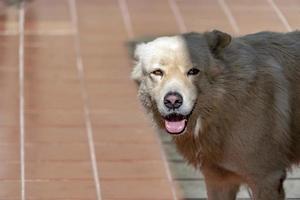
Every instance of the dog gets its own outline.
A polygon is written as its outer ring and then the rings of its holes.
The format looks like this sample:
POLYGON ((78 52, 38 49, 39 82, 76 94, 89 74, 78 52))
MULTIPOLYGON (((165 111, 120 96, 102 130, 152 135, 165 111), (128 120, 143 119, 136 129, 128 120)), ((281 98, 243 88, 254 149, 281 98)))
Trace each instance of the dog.
POLYGON ((206 184, 208 199, 213 200, 235 200, 240 184, 246 184, 251 190, 254 200, 281 200, 285 198, 283 183, 286 177, 286 172, 294 164, 299 163, 300 159, 300 32, 296 31, 287 33, 261 32, 238 37, 233 37, 221 31, 214 30, 202 33, 191 32, 173 36, 159 37, 151 41, 137 44, 134 51, 134 65, 131 76, 138 86, 138 96, 147 113, 151 116, 157 129, 171 135, 178 150, 189 164, 202 171, 206 184))

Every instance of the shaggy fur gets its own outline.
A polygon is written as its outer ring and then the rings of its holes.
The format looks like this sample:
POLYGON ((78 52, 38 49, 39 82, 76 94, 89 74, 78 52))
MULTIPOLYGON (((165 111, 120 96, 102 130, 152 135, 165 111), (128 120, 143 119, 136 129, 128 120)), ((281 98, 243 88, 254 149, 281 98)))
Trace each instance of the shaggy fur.
MULTIPOLYGON (((204 33, 190 33, 168 38, 158 38, 162 42, 166 41, 169 46, 174 43, 174 53, 168 53, 169 59, 177 61, 169 64, 163 70, 169 69, 171 65, 181 66, 183 74, 190 64, 200 70, 199 76, 185 78, 174 72, 183 83, 181 88, 190 91, 185 94, 184 99, 192 95, 189 104, 193 104, 185 132, 172 138, 178 150, 188 162, 204 173, 209 200, 234 200, 240 184, 247 184, 251 189, 255 200, 284 200, 284 190, 282 185, 286 175, 286 170, 292 165, 300 161, 300 31, 286 33, 262 32, 235 38, 218 30, 204 33)), ((154 54, 149 53, 151 43, 152 52, 160 52, 166 45, 152 45, 157 43, 157 39, 152 42, 138 45, 135 53, 137 62, 132 75, 139 88, 139 96, 142 103, 154 120, 158 128, 164 130, 163 117, 164 113, 160 107, 161 95, 162 86, 157 85, 167 84, 174 75, 167 74, 155 82, 151 81, 151 71, 146 67, 152 65, 154 54)), ((160 53, 156 53, 155 57, 159 60, 160 53)))

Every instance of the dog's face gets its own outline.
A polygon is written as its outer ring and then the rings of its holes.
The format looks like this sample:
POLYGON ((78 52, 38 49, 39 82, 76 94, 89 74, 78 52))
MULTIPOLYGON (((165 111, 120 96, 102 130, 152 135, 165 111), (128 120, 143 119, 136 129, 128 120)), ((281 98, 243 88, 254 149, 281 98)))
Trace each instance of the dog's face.
POLYGON ((179 36, 175 36, 173 37, 162 37, 146 44, 142 44, 137 47, 135 55, 138 59, 138 63, 134 70, 132 75, 135 80, 143 82, 142 83, 147 90, 152 102, 164 120, 166 129, 169 133, 178 134, 183 132, 186 127, 188 118, 194 107, 197 96, 197 89, 195 83, 195 78, 199 75, 200 71, 191 61, 187 52, 184 40, 179 36))
POLYGON ((180 35, 171 37, 161 37, 147 43, 139 44, 135 51, 136 64, 132 73, 132 77, 139 85, 139 92, 140 98, 145 107, 159 118, 155 120, 161 128, 162 126, 168 133, 177 135, 185 132, 189 123, 189 119, 196 105, 197 99, 201 90, 201 79, 203 79, 206 65, 210 65, 210 55, 207 43, 204 39, 198 38, 198 45, 206 48, 197 55, 193 55, 197 52, 192 52, 194 41, 191 47, 187 40, 187 36, 180 35))

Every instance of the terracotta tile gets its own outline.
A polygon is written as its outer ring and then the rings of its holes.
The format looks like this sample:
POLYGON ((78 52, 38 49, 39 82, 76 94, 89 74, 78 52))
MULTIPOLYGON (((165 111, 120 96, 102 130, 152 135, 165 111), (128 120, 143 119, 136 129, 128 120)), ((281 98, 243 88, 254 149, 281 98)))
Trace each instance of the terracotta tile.
MULTIPOLYGON (((107 80, 111 80, 110 82, 117 80, 127 81, 131 81, 130 77, 133 66, 130 59, 129 60, 129 55, 126 55, 121 58, 117 59, 113 59, 118 57, 117 56, 111 57, 113 58, 99 58, 90 56, 89 59, 85 59, 85 72, 86 78, 90 78, 91 75, 95 80, 95 81, 99 80, 102 81, 107 80), (98 63, 100 59, 102 63, 98 63)), ((129 53, 128 50, 126 49, 126 53, 129 53)))
POLYGON ((104 199, 129 199, 133 200, 148 199, 158 199, 163 200, 163 199, 167 200, 168 199, 170 200, 174 198, 172 198, 172 194, 170 188, 169 182, 164 180, 117 180, 109 181, 105 180, 101 182, 102 192, 104 199))
MULTIPOLYGON (((65 53, 63 55, 61 54, 57 54, 57 57, 58 56, 71 55, 75 55, 75 50, 73 51, 66 51, 65 49, 61 49, 61 48, 66 47, 70 47, 74 48, 74 37, 69 35, 57 35, 59 36, 53 35, 46 35, 40 34, 42 35, 34 34, 28 34, 30 35, 25 35, 24 39, 25 41, 25 48, 28 49, 32 49, 30 50, 34 52, 33 53, 32 55, 41 55, 45 56, 45 53, 52 50, 52 55, 56 55, 53 51, 53 50, 57 50, 56 53, 65 53), (37 49, 42 49, 42 51, 38 51, 37 49)), ((37 56, 34 58, 39 59, 41 57, 37 56)))
POLYGON ((137 96, 137 89, 135 83, 128 78, 128 80, 120 82, 121 81, 115 82, 107 82, 105 81, 91 82, 87 84, 87 90, 91 96, 95 94, 101 96, 99 95, 104 95, 108 94, 113 95, 119 95, 119 99, 128 98, 133 98, 137 96))
POLYGON ((128 6, 129 10, 132 21, 133 30, 136 36, 141 36, 162 35, 178 33, 179 30, 176 24, 175 18, 169 5, 167 1, 154 0, 150 3, 146 0, 128 0, 128 6))
MULTIPOLYGON (((17 76, 19 72, 19 69, 15 66, 3 67, 5 66, 0 65, 0 73, 3 79, 2 81, 1 79, 1 83, 4 84, 8 82, 10 85, 10 82, 16 81, 17 76)), ((15 91, 14 91, 15 93, 17 92, 15 91)), ((14 59, 16 59, 15 57, 14 59)))
POLYGON ((75 62, 75 50, 71 51, 71 50, 66 51, 66 48, 70 49, 74 48, 74 39, 69 36, 39 36, 34 35, 30 36, 25 36, 25 65, 35 69, 37 68, 41 69, 45 69, 49 68, 48 70, 52 69, 56 69, 67 68, 76 69, 75 62), (48 61, 51 59, 51 62, 48 61))
POLYGON ((127 111, 128 115, 130 112, 139 110, 140 106, 141 106, 137 96, 137 91, 135 87, 133 81, 132 83, 128 81, 127 83, 121 84, 117 82, 113 84, 89 84, 87 88, 88 93, 90 98, 90 105, 93 110, 107 110, 112 110, 121 112, 123 111, 127 111), (111 85, 108 87, 106 86, 111 85))
POLYGON ((278 17, 267 1, 256 1, 254 2, 251 0, 240 1, 236 0, 228 0, 227 2, 234 16, 241 31, 241 34, 253 33, 254 32, 266 30, 273 31, 284 31, 284 26, 280 21, 278 17))
POLYGON ((123 30, 123 26, 116 26, 115 28, 121 29, 115 32, 114 31, 110 31, 110 29, 101 30, 102 24, 101 22, 101 26, 99 26, 99 22, 95 26, 91 24, 82 22, 80 25, 80 32, 84 34, 80 36, 80 41, 82 45, 86 44, 86 45, 90 44, 90 45, 94 46, 98 44, 102 46, 124 46, 128 40, 128 38, 125 31, 121 31, 123 30), (94 29, 92 31, 88 30, 90 29, 94 29), (99 36, 100 33, 100 38, 99 36))
POLYGON ((62 181, 43 181, 27 182, 27 188, 26 199, 33 199, 37 200, 46 199, 79 199, 94 200, 96 199, 96 195, 94 183, 92 180, 88 181, 66 181, 60 180, 62 181))
POLYGON ((153 135, 152 129, 147 127, 146 128, 144 124, 136 126, 129 126, 107 125, 101 125, 93 126, 94 137, 94 141, 97 143, 108 143, 119 144, 123 143, 134 144, 155 144, 157 141, 154 134, 153 135))
POLYGON ((1 1, 0 4, 0 32, 16 32, 18 29, 18 11, 17 7, 13 6, 8 6, 5 1, 1 1))
MULTIPOLYGON (((19 180, 19 155, 20 151, 18 126, 19 122, 19 114, 18 107, 19 103, 18 86, 18 41, 16 36, 0 36, 0 50, 1 54, 0 59, 0 88, 1 92, 0 103, 0 137, 1 141, 0 148, 0 159, 1 163, 0 170, 0 179, 4 180, 6 179, 15 180, 19 180)), ((0 181, 0 199, 6 199, 18 197, 19 191, 18 193, 19 187, 16 183, 0 181)), ((4 28, 1 22, 0 29, 3 28, 7 31, 12 31, 14 26, 10 26, 12 21, 10 21, 12 16, 7 13, 5 17, 7 22, 4 28)), ((11 12, 13 8, 5 11, 11 12)))
POLYGON ((84 143, 80 144, 52 144, 36 143, 34 144, 27 144, 26 147, 26 160, 27 162, 36 161, 40 161, 38 162, 45 161, 89 161, 90 157, 88 145, 84 143))
POLYGON ((20 199, 21 195, 20 194, 21 189, 20 188, 20 182, 18 181, 0 181, 0 199, 7 200, 15 200, 20 199))
POLYGON ((99 58, 104 57, 113 59, 126 56, 128 55, 128 52, 124 51, 123 46, 123 44, 114 45, 108 44, 110 45, 103 45, 95 44, 92 46, 89 44, 82 43, 82 47, 83 49, 82 54, 83 58, 86 56, 97 57, 99 58), (106 48, 103 48, 103 46, 106 46, 106 48), (89 48, 84 48, 87 47, 89 48))
MULTIPOLYGON (((16 36, 0 36, 0 49, 1 53, 0 58, 0 69, 14 70, 18 69, 18 37, 16 36)), ((0 26, 1 28, 1 24, 0 26)))
POLYGON ((233 33, 233 30, 223 10, 218 4, 217 0, 200 0, 182 1, 178 0, 177 3, 186 25, 189 31, 197 31, 201 32, 210 30, 215 29, 219 29, 225 31, 229 33, 233 33))
MULTIPOLYGON (((96 52, 92 52, 89 54, 87 53, 83 56, 84 70, 86 74, 90 73, 94 73, 91 70, 93 70, 95 74, 96 73, 98 73, 98 78, 99 78, 103 77, 106 73, 107 78, 112 77, 112 75, 115 77, 126 77, 128 81, 130 77, 130 73, 133 65, 129 64, 131 60, 127 59, 129 55, 127 49, 126 50, 126 51, 119 54, 108 53, 107 55, 103 54, 100 54, 96 52), (124 59, 122 58, 126 58, 126 60, 124 59)), ((101 48, 100 46, 99 44, 99 48, 101 48)))
POLYGON ((109 144, 96 144, 96 155, 97 159, 99 162, 104 161, 121 161, 146 160, 161 160, 160 150, 158 146, 155 146, 151 144, 111 144, 107 143, 109 144))
MULTIPOLYGON (((106 125, 110 125, 115 124, 116 126, 133 127, 138 126, 142 123, 144 124, 148 123, 149 119, 148 122, 146 118, 142 113, 136 112, 136 110, 131 111, 131 112, 126 110, 120 109, 121 110, 114 109, 116 110, 112 110, 108 111, 107 110, 101 111, 100 109, 97 113, 93 112, 91 114, 92 123, 96 126, 106 125)), ((147 126, 144 126, 144 130, 146 128, 147 130, 147 126)))
POLYGON ((79 27, 83 38, 87 34, 98 34, 99 38, 105 35, 109 36, 109 35, 113 36, 117 35, 119 36, 114 38, 123 40, 127 39, 126 32, 123 22, 122 16, 119 9, 118 0, 104 0, 100 1, 88 0, 86 1, 78 1, 78 9, 79 27))
MULTIPOLYGON (((56 51, 57 55, 53 56, 51 56, 51 52, 53 55, 53 50, 47 55, 43 55, 44 57, 45 58, 41 58, 43 56, 35 56, 40 58, 26 57, 25 60, 25 66, 32 66, 28 69, 24 69, 28 72, 32 71, 31 72, 35 73, 35 71, 42 71, 40 70, 52 71, 65 69, 67 72, 71 72, 77 69, 74 60, 75 62, 73 55, 68 55, 62 56, 65 54, 63 53, 59 53, 59 50, 56 51), (52 58, 51 63, 50 61, 50 57, 52 58)), ((28 54, 29 53, 33 52, 33 50, 27 50, 28 54)), ((67 46, 62 47, 65 48, 69 46, 67 46)), ((37 50, 41 51, 40 49, 37 50)))
MULTIPOLYGON (((5 144, 0 144, 0 161, 3 162, 10 162, 15 161, 19 162, 20 160, 20 147, 18 143, 9 143, 5 144)), ((17 140, 16 142, 18 142, 17 140)))
MULTIPOLYGON (((73 51, 66 52, 65 50, 63 51, 60 49, 65 49, 68 45, 62 46, 57 45, 59 46, 47 49, 39 48, 35 47, 34 49, 31 49, 27 47, 27 52, 30 52, 31 56, 26 56, 25 61, 25 66, 31 66, 32 70, 37 70, 38 67, 41 70, 54 70, 63 68, 67 70, 69 70, 68 68, 72 69, 76 69, 75 60, 74 61, 75 58, 73 54, 73 51), (49 60, 51 57, 51 63, 49 60)), ((26 54, 27 55, 30 53, 26 54)))
MULTIPOLYGON (((44 52, 43 53, 44 55, 27 56, 25 59, 25 66, 30 66, 31 69, 26 70, 31 70, 32 72, 36 70, 41 70, 44 68, 50 68, 46 70, 48 70, 52 69, 52 70, 56 69, 57 70, 64 68, 76 69, 75 61, 74 59, 74 55, 67 55, 67 54, 63 52, 58 52, 61 50, 56 50, 52 49, 47 52, 48 51, 43 51, 39 48, 35 49, 37 50, 31 50, 27 49, 27 51, 26 55, 29 54, 35 54, 34 51, 44 52), (57 54, 52 56, 51 54, 57 54), (50 59, 51 56, 51 61, 50 59)), ((64 48, 62 49, 69 47, 66 45, 60 48, 64 48)))
POLYGON ((15 110, 17 109, 11 109, 13 110, 8 111, 10 110, 4 111, 0 111, 0 126, 8 126, 10 127, 17 126, 19 121, 19 111, 15 110))
POLYGON ((7 87, 3 86, 2 88, 0 85, 0 89, 2 94, 0 97, 0 113, 2 113, 1 115, 4 113, 8 113, 11 115, 19 110, 19 96, 16 92, 16 87, 7 85, 7 87), (2 89, 3 87, 3 91, 2 89))
MULTIPOLYGON (((144 111, 137 99, 134 102, 134 97, 130 102, 130 99, 124 99, 122 102, 122 104, 120 104, 121 100, 119 100, 113 99, 110 104, 108 99, 107 99, 100 101, 98 100, 97 102, 97 98, 91 98, 90 101, 90 105, 91 109, 95 110, 99 110, 103 109, 103 112, 105 112, 110 109, 113 111, 111 112, 118 113, 116 112, 122 113, 120 112, 126 113, 129 115, 128 120, 132 118, 133 119, 140 117, 143 119, 145 117, 144 115, 144 111)), ((96 122, 95 125, 97 125, 97 122, 95 121, 96 122)), ((148 119, 148 121, 147 124, 149 121, 148 119)))
MULTIPOLYGON (((95 198, 83 198, 85 197, 80 198, 74 197, 76 198, 71 197, 73 198, 59 198, 59 200, 96 200, 96 196, 95 198)), ((40 200, 40 199, 39 197, 35 198, 37 197, 31 197, 33 198, 29 197, 29 198, 26 197, 27 200, 40 200)), ((57 200, 57 198, 53 198, 52 197, 48 198, 43 198, 43 200, 57 200)))
POLYGON ((131 64, 129 59, 128 56, 125 57, 121 59, 102 58, 100 59, 96 57, 89 57, 89 59, 86 59, 84 63, 85 63, 85 78, 89 83, 92 81, 106 81, 111 83, 120 81, 122 82, 127 81, 127 82, 131 81, 130 76, 133 65, 131 64), (101 60, 101 63, 99 63, 99 60, 101 60))
MULTIPOLYGON (((86 128, 84 127, 61 127, 51 126, 37 127, 31 126, 33 127, 26 127, 26 142, 31 143, 71 143, 69 144, 76 143, 83 143, 87 142, 86 128)), ((0 130, 0 139, 1 137, 1 128, 0 130)))
POLYGON ((19 127, 15 126, 11 127, 0 126, 0 143, 4 144, 11 143, 18 143, 19 139, 20 131, 19 132, 19 127))
MULTIPOLYGON (((85 43, 87 41, 95 40, 92 38, 97 36, 96 34, 98 33, 98 37, 97 41, 102 41, 102 45, 104 46, 104 44, 109 45, 113 45, 119 43, 119 45, 123 43, 128 40, 128 37, 123 26, 123 21, 118 21, 122 19, 121 15, 116 17, 110 15, 109 19, 108 19, 104 17, 99 19, 99 16, 94 18, 98 19, 98 20, 86 18, 86 17, 79 18, 80 25, 79 23, 79 25, 81 36, 80 35, 81 42, 85 43), (105 23, 109 20, 112 23, 105 23), (87 37, 92 37, 89 39, 85 37, 87 37)), ((101 5, 98 5, 98 10, 97 11, 98 13, 102 11, 100 11, 101 5)), ((81 8, 83 7, 79 8, 79 15, 80 15, 83 8, 81 8)))
POLYGON ((98 163, 99 172, 101 179, 101 181, 108 180, 129 179, 141 179, 145 180, 152 179, 164 179, 165 177, 165 169, 163 164, 160 160, 156 161, 151 160, 151 161, 144 160, 140 161, 134 160, 132 161, 117 161, 111 162, 103 161, 98 163))
MULTIPOLYGON (((105 112, 110 109, 113 111, 111 112, 118 113, 116 112, 122 113, 120 112, 126 113, 129 115, 128 120, 132 119, 136 119, 138 117, 133 117, 136 116, 144 118, 143 108, 139 107, 141 106, 137 99, 136 102, 135 102, 125 99, 123 100, 122 104, 120 104, 120 100, 113 100, 110 104, 108 100, 108 99, 100 101, 96 101, 98 100, 95 98, 91 98, 90 101, 90 105, 91 109, 95 110, 99 110, 103 109, 103 112, 105 112)), ((97 123, 95 120, 95 125, 97 125, 97 123)))
MULTIPOLYGON (((5 90, 13 89, 11 88, 17 86, 16 82, 18 81, 19 75, 18 70, 15 68, 0 68, 0 75, 1 79, 0 82, 0 86, 2 91, 7 92, 9 92, 5 90)), ((13 90, 15 91, 10 92, 13 94, 17 94, 17 91, 13 90)))
POLYGON ((42 69, 46 69, 45 64, 52 64, 52 69, 59 68, 77 68, 73 65, 75 62, 75 50, 70 50, 74 48, 74 38, 70 36, 58 36, 36 35, 29 35, 25 37, 25 49, 27 50, 25 58, 28 64, 40 65, 39 67, 42 69), (71 49, 67 51, 66 52, 66 48, 67 48, 71 49))
MULTIPOLYGON (((81 96, 78 96, 66 93, 63 95, 64 94, 58 95, 52 95, 48 93, 47 93, 45 89, 44 92, 38 93, 31 93, 27 95, 25 100, 26 102, 26 109, 35 110, 64 110, 78 110, 78 111, 82 110, 82 101, 81 96)), ((69 91, 72 91, 73 87, 72 89, 71 87, 69 91)))
POLYGON ((20 163, 18 162, 1 162, 0 169, 0 184, 1 182, 1 181, 14 180, 19 180, 20 178, 20 163))
POLYGON ((33 1, 29 4, 27 4, 25 20, 26 24, 26 31, 44 31, 44 32, 56 30, 71 32, 72 29, 71 24, 68 3, 68 1, 64 0, 53 0, 50 2, 46 0, 40 0, 38 1, 33 1))
POLYGON ((38 36, 35 35, 31 36, 25 36, 25 66, 31 66, 29 67, 25 67, 25 76, 26 80, 31 81, 50 81, 54 82, 61 81, 73 81, 78 80, 78 74, 76 66, 75 50, 70 50, 74 48, 74 38, 69 36, 38 36), (71 49, 67 51, 65 49, 71 49), (51 62, 49 61, 51 58, 51 62))
POLYGON ((282 1, 276 0, 275 2, 278 7, 282 12, 284 16, 288 22, 292 29, 299 29, 300 25, 299 19, 300 17, 300 2, 296 0, 288 0, 282 1))
POLYGON ((78 110, 82 110, 82 106, 83 104, 80 91, 80 86, 78 80, 70 81, 40 81, 34 80, 36 81, 26 81, 25 84, 26 100, 25 98, 26 104, 26 108, 32 110, 45 109, 49 109, 78 110))
POLYGON ((75 162, 59 161, 57 162, 27 162, 26 165, 26 178, 30 180, 31 179, 39 179, 37 180, 44 179, 49 180, 66 179, 71 180, 71 179, 75 181, 78 180, 93 180, 93 176, 91 162, 87 161, 88 162, 75 162))
POLYGON ((84 118, 83 111, 69 110, 63 110, 47 109, 49 110, 31 111, 26 111, 25 116, 27 120, 26 121, 26 126, 31 127, 55 126, 62 127, 83 127, 84 125, 84 118))
POLYGON ((296 7, 300 6, 300 2, 297 0, 275 0, 276 4, 280 5, 284 5, 288 7, 296 7))
MULTIPOLYGON (((47 64, 38 65, 34 66, 33 64, 30 64, 31 68, 25 68, 25 79, 28 80, 41 80, 58 81, 62 81, 66 80, 67 81, 72 80, 70 81, 78 80, 78 73, 74 63, 74 68, 66 68, 60 67, 62 68, 57 68, 53 69, 53 64, 49 63, 47 64), (41 66, 45 66, 43 68, 39 67, 41 66)), ((60 65, 63 66, 65 65, 60 65)))
MULTIPOLYGON (((0 111, 4 112, 18 109, 19 99, 19 95, 17 91, 18 85, 17 87, 16 82, 19 80, 17 79, 10 79, 4 80, 7 79, 3 77, 2 81, 0 81, 0 88, 1 92, 0 103, 0 111)), ((0 78, 2 78, 1 76, 0 74, 0 78)), ((4 73, 3 75, 5 75, 4 73)))

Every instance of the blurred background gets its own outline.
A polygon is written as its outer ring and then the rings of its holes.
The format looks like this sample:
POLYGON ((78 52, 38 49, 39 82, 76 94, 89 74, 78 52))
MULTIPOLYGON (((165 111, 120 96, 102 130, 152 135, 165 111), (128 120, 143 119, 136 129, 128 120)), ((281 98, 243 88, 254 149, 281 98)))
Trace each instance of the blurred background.
MULTIPOLYGON (((156 134, 138 102, 135 85, 129 78, 132 65, 130 60, 126 42, 138 38, 146 38, 160 35, 180 33, 190 31, 202 31, 219 29, 235 36, 265 30, 286 32, 300 28, 300 0, 34 0, 23 2, 19 0, 0 0, 0 181, 0 200, 20 200, 133 200, 202 199, 206 197, 205 188, 202 175, 187 165, 177 153, 168 135, 156 134)), ((300 172, 296 168, 285 184, 288 199, 300 199, 300 172)), ((248 198, 247 189, 242 189, 239 195, 241 199, 248 198)))

